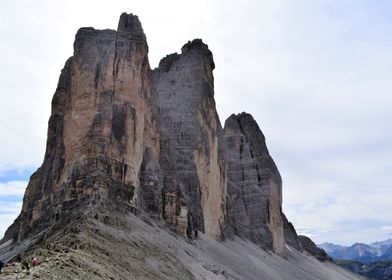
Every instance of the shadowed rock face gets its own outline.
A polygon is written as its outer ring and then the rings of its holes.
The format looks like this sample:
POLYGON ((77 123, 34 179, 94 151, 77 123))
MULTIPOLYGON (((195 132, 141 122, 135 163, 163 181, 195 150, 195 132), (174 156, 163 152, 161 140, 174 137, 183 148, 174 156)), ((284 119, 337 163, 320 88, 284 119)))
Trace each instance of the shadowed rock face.
POLYGON ((322 261, 332 261, 332 258, 328 256, 328 254, 322 249, 318 247, 317 246, 310 238, 302 235, 300 235, 298 236, 302 249, 319 260, 322 261))
POLYGON ((264 136, 252 116, 245 113, 236 115, 232 115, 226 120, 224 130, 227 148, 228 172, 227 203, 227 222, 237 236, 246 238, 267 249, 272 249, 280 253, 284 247, 284 243, 283 220, 281 208, 282 200, 282 182, 278 170, 267 149, 264 136))
POLYGON ((302 251, 302 249, 300 241, 296 231, 292 223, 288 221, 284 213, 283 215, 283 219, 284 235, 286 244, 300 251, 302 251))
POLYGON ((195 40, 183 46, 181 54, 172 54, 162 59, 157 69, 153 71, 154 82, 158 94, 162 135, 169 140, 172 151, 173 168, 176 175, 176 185, 174 189, 164 188, 165 196, 165 207, 169 210, 165 213, 168 219, 176 224, 176 218, 172 217, 169 205, 173 199, 176 206, 170 206, 182 209, 181 222, 177 219, 177 223, 180 231, 185 229, 181 224, 188 225, 188 231, 200 230, 217 239, 221 237, 221 229, 223 224, 226 187, 226 169, 223 146, 223 133, 215 107, 213 77, 212 71, 214 67, 212 55, 207 46, 200 40, 195 40))

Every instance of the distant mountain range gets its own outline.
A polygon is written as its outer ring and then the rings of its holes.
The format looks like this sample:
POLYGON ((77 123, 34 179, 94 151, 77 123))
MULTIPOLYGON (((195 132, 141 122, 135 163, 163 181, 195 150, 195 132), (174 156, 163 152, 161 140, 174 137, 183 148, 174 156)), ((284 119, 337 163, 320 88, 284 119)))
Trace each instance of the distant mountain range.
POLYGON ((392 280, 392 238, 384 241, 367 244, 361 243, 356 243, 350 246, 343 246, 330 243, 324 243, 317 246, 325 250, 329 256, 333 258, 335 263, 346 269, 371 279, 380 280, 392 280))
POLYGON ((386 260, 392 260, 392 238, 384 241, 379 242, 375 242, 368 244, 360 243, 356 243, 350 246, 344 246, 338 245, 331 243, 323 243, 317 246, 326 251, 333 259, 346 260, 352 260, 359 261, 364 263, 368 262, 372 262, 386 260))

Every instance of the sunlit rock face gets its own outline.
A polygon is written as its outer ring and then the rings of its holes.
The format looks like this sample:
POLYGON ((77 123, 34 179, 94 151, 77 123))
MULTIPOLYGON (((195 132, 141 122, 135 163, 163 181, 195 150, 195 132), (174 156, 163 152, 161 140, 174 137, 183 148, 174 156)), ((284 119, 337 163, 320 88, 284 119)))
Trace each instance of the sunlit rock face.
POLYGON ((102 221, 102 212, 114 210, 126 213, 146 214, 158 220, 164 220, 171 230, 193 239, 201 232, 216 240, 236 235, 250 240, 265 249, 281 252, 285 242, 297 249, 302 248, 293 227, 282 214, 282 183, 280 175, 266 147, 264 136, 252 116, 245 113, 230 116, 223 131, 216 109, 214 97, 213 56, 207 45, 198 39, 185 43, 180 54, 174 53, 163 58, 156 69, 151 70, 148 59, 148 45, 138 16, 123 13, 120 18, 117 30, 97 30, 93 28, 82 28, 76 33, 73 56, 68 59, 62 71, 52 102, 52 110, 49 122, 45 157, 41 167, 32 175, 24 197, 22 210, 18 218, 8 229, 2 242, 9 240, 21 241, 53 225, 62 218, 78 213, 83 213, 102 221))
POLYGON ((227 149, 228 173, 227 202, 227 222, 234 232, 234 234, 252 241, 264 248, 273 250, 280 253, 283 250, 285 241, 284 238, 283 219, 281 207, 282 203, 282 181, 278 170, 267 149, 264 136, 256 122, 250 114, 243 113, 236 115, 232 115, 226 120, 224 130, 227 149))
POLYGON ((82 28, 77 32, 74 45, 74 55, 68 59, 62 72, 52 102, 52 112, 49 122, 46 152, 43 164, 32 176, 25 194, 22 211, 15 223, 7 232, 5 238, 23 239, 31 233, 43 229, 59 218, 67 215, 79 206, 88 209, 105 206, 109 203, 131 209, 138 207, 160 212, 162 180, 163 176, 159 165, 160 147, 160 137, 157 119, 157 99, 151 81, 146 38, 137 16, 122 14, 118 26, 118 30, 96 30, 92 28, 82 28))
POLYGON ((61 217, 66 216, 77 209, 105 209, 110 206, 127 209, 133 212, 143 211, 157 218, 164 218, 172 229, 193 238, 199 230, 216 239, 220 239, 225 210, 226 182, 226 169, 223 150, 223 133, 215 107, 212 72, 214 66, 211 51, 198 39, 183 46, 182 54, 163 59, 159 68, 152 72, 149 65, 147 42, 138 16, 122 14, 116 31, 81 28, 76 35, 73 55, 66 63, 62 71, 52 103, 52 111, 49 123, 46 152, 43 164, 32 176, 25 194, 22 211, 15 223, 8 230, 4 239, 22 240, 31 234, 46 228, 61 217))

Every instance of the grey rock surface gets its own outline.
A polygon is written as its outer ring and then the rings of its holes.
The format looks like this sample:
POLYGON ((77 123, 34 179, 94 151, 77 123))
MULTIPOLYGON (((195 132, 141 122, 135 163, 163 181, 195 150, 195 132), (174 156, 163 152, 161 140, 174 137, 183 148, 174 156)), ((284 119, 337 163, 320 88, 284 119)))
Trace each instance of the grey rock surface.
POLYGON ((246 238, 262 246, 262 248, 275 250, 275 252, 281 252, 284 247, 284 240, 283 219, 281 207, 282 203, 282 181, 278 170, 266 147, 264 136, 256 122, 250 114, 244 113, 236 115, 232 115, 226 120, 224 130, 226 142, 228 167, 227 210, 227 220, 229 227, 233 228, 235 234, 242 238, 246 238))
POLYGON ((302 251, 302 249, 300 241, 296 231, 292 223, 288 221, 288 220, 284 213, 283 216, 283 223, 284 231, 285 243, 293 248, 298 249, 296 250, 302 251))
POLYGON ((322 249, 318 247, 317 246, 309 237, 301 235, 298 235, 301 246, 303 250, 304 251, 310 254, 316 258, 321 261, 332 261, 332 258, 328 256, 328 254, 322 249))
POLYGON ((176 178, 176 187, 171 189, 164 187, 165 197, 165 203, 174 200, 175 208, 182 208, 183 217, 172 217, 170 207, 164 207, 170 209, 165 213, 174 224, 174 228, 181 232, 187 231, 191 236, 198 230, 216 239, 220 239, 223 225, 225 210, 226 180, 226 166, 224 148, 223 132, 215 106, 213 76, 212 71, 215 67, 211 53, 207 46, 199 38, 182 46, 182 54, 171 54, 161 60, 158 68, 153 71, 153 79, 159 99, 159 106, 162 136, 168 139, 172 154, 172 164, 176 178))
MULTIPOLYGON (((257 245, 251 242, 236 238, 222 242, 218 242, 201 233, 195 241, 190 241, 178 235, 174 234, 152 220, 141 221, 140 217, 131 214, 112 211, 102 213, 102 219, 88 218, 82 216, 69 218, 58 227, 46 232, 40 244, 23 255, 28 259, 32 256, 38 257, 42 264, 31 269, 31 279, 95 280, 106 279, 127 279, 140 280, 163 279, 168 280, 176 279, 180 280, 189 279, 218 280, 256 280, 260 279, 281 280, 358 280, 363 278, 335 265, 330 262, 320 262, 310 255, 290 248, 280 255, 263 250, 257 245)), ((16 275, 13 271, 14 266, 12 261, 2 276, 2 280, 14 280, 16 275)), ((5 252, 13 249, 2 244, 0 248, 0 259, 5 252)))

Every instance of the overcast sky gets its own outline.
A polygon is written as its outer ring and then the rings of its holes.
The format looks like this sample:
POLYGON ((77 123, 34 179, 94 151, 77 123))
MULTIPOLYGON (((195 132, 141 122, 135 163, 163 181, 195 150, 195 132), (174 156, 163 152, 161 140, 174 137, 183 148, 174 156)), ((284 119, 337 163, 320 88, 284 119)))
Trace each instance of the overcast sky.
POLYGON ((153 69, 166 54, 180 51, 183 44, 194 38, 201 38, 209 45, 215 60, 215 96, 222 125, 230 114, 245 111, 252 114, 265 134, 270 152, 279 168, 283 179, 283 209, 299 233, 309 235, 318 243, 328 241, 340 244, 381 240, 392 238, 392 60, 392 1, 213 1, 209 0, 187 1, 123 1, 38 0, 32 1, 0 0, 0 50, 0 236, 19 214, 24 191, 30 175, 42 164, 51 101, 60 72, 67 58, 72 55, 74 37, 79 27, 90 26, 100 29, 115 29, 121 12, 136 13, 141 20, 149 45, 150 64, 153 69))

